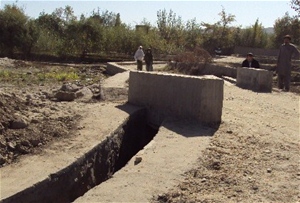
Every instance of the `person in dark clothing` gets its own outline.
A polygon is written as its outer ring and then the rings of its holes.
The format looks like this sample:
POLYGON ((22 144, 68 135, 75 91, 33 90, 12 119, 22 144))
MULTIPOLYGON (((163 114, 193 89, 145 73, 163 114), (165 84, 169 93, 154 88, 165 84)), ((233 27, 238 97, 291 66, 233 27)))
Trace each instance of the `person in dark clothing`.
POLYGON ((146 64, 146 70, 149 71, 153 71, 153 57, 151 48, 148 48, 145 55, 144 59, 146 64))
POLYGON ((253 58, 253 54, 252 53, 248 53, 247 56, 247 57, 242 63, 242 67, 256 68, 260 68, 259 62, 253 58))
POLYGON ((296 59, 300 59, 300 53, 299 51, 294 44, 290 43, 291 39, 291 36, 287 35, 284 38, 284 43, 280 46, 278 58, 277 63, 277 67, 276 71, 278 74, 278 88, 283 90, 285 91, 289 91, 290 89, 290 84, 292 65, 292 61, 293 55, 296 59))

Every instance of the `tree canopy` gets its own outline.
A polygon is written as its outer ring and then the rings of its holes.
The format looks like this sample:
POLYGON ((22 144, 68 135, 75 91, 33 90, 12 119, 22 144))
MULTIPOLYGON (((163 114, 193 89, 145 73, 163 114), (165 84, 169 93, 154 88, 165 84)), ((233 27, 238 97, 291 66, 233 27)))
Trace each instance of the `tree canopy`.
MULTIPOLYGON (((79 18, 74 15, 73 7, 68 6, 61 8, 57 8, 51 14, 41 12, 39 16, 35 19, 26 16, 23 9, 14 4, 12 5, 5 5, 3 9, 0 9, 0 55, 13 57, 14 53, 21 53, 27 56, 31 53, 42 53, 59 56, 76 55, 80 54, 85 50, 91 53, 106 54, 111 53, 128 54, 132 54, 140 44, 146 47, 151 47, 156 53, 167 54, 174 54, 189 50, 193 50, 197 47, 202 47, 212 54, 215 48, 219 47, 226 50, 230 50, 235 46, 244 46, 262 48, 277 48, 280 44, 284 35, 289 34, 293 37, 293 43, 300 45, 300 24, 298 16, 291 16, 287 13, 282 17, 275 20, 274 25, 274 34, 267 34, 258 18, 251 26, 244 28, 231 25, 235 20, 235 15, 226 12, 223 7, 219 14, 219 20, 212 24, 204 22, 198 23, 195 18, 185 21, 172 10, 167 11, 165 9, 157 11, 157 18, 156 25, 151 25, 145 18, 136 28, 122 22, 121 14, 99 9, 98 8, 92 11, 88 17, 82 14, 79 18), (148 29, 136 29, 143 27, 148 29)), ((291 4, 296 11, 299 11, 299 0, 292 0, 291 4)))

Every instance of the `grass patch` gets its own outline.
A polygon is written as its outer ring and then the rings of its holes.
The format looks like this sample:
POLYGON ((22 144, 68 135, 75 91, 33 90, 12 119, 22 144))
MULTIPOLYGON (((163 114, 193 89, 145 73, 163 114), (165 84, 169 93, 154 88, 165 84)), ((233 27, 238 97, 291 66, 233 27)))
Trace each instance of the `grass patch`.
POLYGON ((37 75, 37 79, 38 77, 39 81, 46 81, 50 80, 59 81, 72 81, 77 80, 79 79, 79 75, 75 72, 48 72, 44 73, 38 73, 37 75))
POLYGON ((7 70, 0 70, 0 78, 3 79, 7 79, 11 77, 11 72, 7 70))
POLYGON ((104 69, 99 66, 92 67, 90 66, 82 66, 72 67, 56 65, 34 64, 28 68, 27 66, 25 67, 12 68, 6 69, 7 68, 0 69, 0 82, 4 83, 8 83, 20 86, 29 85, 35 85, 33 84, 39 85, 52 84, 66 82, 71 82, 78 81, 84 85, 88 84, 99 83, 105 76, 103 73, 104 69))

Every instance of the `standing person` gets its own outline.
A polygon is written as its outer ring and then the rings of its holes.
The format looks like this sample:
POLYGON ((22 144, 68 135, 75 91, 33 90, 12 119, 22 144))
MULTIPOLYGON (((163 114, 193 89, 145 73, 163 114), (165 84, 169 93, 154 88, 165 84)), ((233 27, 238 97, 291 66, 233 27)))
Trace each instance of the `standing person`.
POLYGON ((146 64, 146 70, 149 71, 153 71, 153 57, 151 48, 148 48, 145 55, 144 59, 146 64))
POLYGON ((256 68, 260 68, 259 62, 252 57, 254 57, 252 53, 248 53, 246 58, 242 63, 242 67, 256 68))
POLYGON ((291 62, 293 55, 297 58, 299 59, 300 55, 299 50, 297 50, 296 46, 289 42, 291 41, 291 35, 286 35, 285 37, 284 35, 284 43, 280 46, 278 58, 277 63, 278 83, 278 87, 279 89, 283 89, 283 87, 285 91, 289 91, 290 87, 291 72, 292 66, 291 62))
POLYGON ((143 66, 143 60, 145 55, 143 51, 143 47, 141 46, 140 45, 138 49, 135 53, 134 58, 137 62, 137 70, 142 70, 143 66))

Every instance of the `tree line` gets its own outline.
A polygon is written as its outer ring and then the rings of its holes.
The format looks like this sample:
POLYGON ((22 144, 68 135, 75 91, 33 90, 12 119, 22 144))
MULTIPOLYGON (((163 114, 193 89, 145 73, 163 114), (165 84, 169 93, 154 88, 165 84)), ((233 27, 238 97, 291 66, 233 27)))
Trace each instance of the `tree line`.
MULTIPOLYGON (((287 13, 282 17, 275 20, 274 25, 274 34, 266 33, 258 18, 251 26, 242 29, 241 27, 231 25, 235 20, 235 15, 226 12, 224 8, 219 14, 219 20, 215 23, 211 24, 203 22, 199 24, 194 18, 184 22, 181 17, 172 11, 161 10, 157 11, 157 23, 155 27, 144 19, 139 26, 133 27, 122 22, 120 14, 98 9, 93 11, 90 16, 81 15, 78 19, 74 14, 72 7, 58 8, 49 14, 43 12, 35 19, 26 16, 23 9, 14 4, 12 5, 6 5, 0 11, 0 55, 3 56, 13 57, 15 53, 20 53, 25 56, 29 56, 34 53, 58 56, 69 56, 80 55, 84 51, 91 53, 104 54, 111 53, 128 55, 133 53, 140 44, 146 47, 152 47, 156 53, 163 54, 174 54, 201 47, 212 53, 217 46, 225 50, 232 50, 234 46, 242 46, 260 48, 278 48, 281 43, 284 35, 289 34, 293 36, 293 41, 296 45, 300 45, 300 21, 298 16, 291 16, 287 13)), ((293 6, 297 5, 298 0, 293 0, 293 6)))

